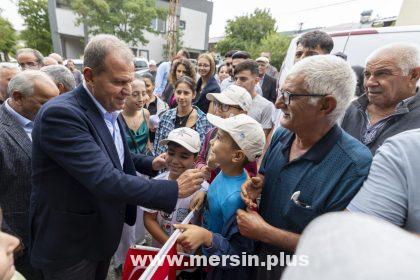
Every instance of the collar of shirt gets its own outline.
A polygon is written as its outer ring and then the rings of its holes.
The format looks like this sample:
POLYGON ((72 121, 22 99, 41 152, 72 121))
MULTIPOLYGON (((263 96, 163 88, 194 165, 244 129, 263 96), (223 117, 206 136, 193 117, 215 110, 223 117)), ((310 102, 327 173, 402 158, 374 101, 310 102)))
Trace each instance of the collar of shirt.
POLYGON ((84 80, 83 82, 83 86, 86 91, 91 98, 98 109, 102 115, 104 119, 110 121, 114 126, 120 111, 116 111, 110 112, 106 111, 106 110, 97 100, 92 94, 88 88, 84 80))
POLYGON ((32 129, 33 127, 33 121, 30 120, 21 115, 14 110, 9 104, 9 100, 8 98, 5 102, 5 106, 8 111, 12 114, 23 128, 28 128, 32 129))
MULTIPOLYGON (((324 158, 334 146, 340 138, 342 131, 340 127, 336 123, 322 138, 305 153, 298 159, 304 159, 312 161, 317 163, 321 162, 324 158)), ((292 144, 295 137, 295 133, 291 133, 288 137, 285 142, 286 144, 283 146, 282 151, 283 154, 286 155, 288 150, 290 150, 292 144)))

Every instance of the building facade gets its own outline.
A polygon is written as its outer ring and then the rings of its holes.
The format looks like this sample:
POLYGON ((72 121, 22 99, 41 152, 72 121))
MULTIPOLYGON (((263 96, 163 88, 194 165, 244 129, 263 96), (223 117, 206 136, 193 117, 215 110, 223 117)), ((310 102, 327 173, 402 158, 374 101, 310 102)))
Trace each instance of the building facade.
MULTIPOLYGON (((61 54, 66 58, 80 58, 83 54, 84 42, 88 42, 88 31, 82 24, 76 25, 77 16, 66 3, 66 1, 58 0, 48 0, 48 6, 54 51, 61 54)), ((213 2, 205 0, 180 0, 180 6, 177 12, 177 21, 182 35, 181 39, 183 47, 190 51, 192 57, 197 57, 199 53, 206 51, 208 47, 209 35, 209 28, 212 21, 213 2)), ((153 59, 158 62, 164 60, 164 48, 167 43, 166 36, 168 26, 166 21, 154 19, 151 23, 151 27, 160 34, 145 32, 145 37, 149 42, 145 45, 130 46, 137 57, 143 57, 149 60, 153 59)), ((156 2, 157 6, 167 8, 170 1, 158 0, 156 2)))

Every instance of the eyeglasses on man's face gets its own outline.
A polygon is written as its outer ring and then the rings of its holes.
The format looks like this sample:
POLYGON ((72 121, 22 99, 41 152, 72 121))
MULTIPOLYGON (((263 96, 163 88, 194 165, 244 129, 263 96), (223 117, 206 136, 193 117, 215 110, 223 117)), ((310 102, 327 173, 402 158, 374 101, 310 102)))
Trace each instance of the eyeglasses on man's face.
POLYGON ((278 92, 280 93, 278 97, 282 97, 286 105, 289 105, 292 98, 295 97, 301 97, 305 96, 312 97, 324 97, 328 95, 329 94, 303 94, 293 93, 283 89, 282 89, 278 92))
POLYGON ((214 99, 213 104, 215 109, 219 110, 224 113, 229 111, 230 108, 235 108, 240 110, 242 109, 238 106, 236 106, 225 104, 224 104, 215 100, 214 99))

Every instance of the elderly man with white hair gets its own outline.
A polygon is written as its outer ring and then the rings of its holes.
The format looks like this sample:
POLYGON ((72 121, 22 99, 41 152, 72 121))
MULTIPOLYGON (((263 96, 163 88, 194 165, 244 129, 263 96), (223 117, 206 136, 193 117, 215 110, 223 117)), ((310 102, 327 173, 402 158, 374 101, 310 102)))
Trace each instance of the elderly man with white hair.
MULTIPOLYGON (((248 207, 246 211, 238 210, 237 223, 242 235, 257 240, 256 252, 260 261, 267 263, 271 255, 286 255, 288 260, 294 252, 301 233, 308 223, 323 213, 343 210, 360 188, 368 173, 372 158, 371 154, 365 146, 342 130, 337 124, 337 120, 343 115, 354 94, 356 79, 351 67, 343 60, 331 55, 320 55, 306 58, 295 64, 282 87, 277 102, 283 113, 281 120, 282 127, 275 132, 262 162, 258 175, 248 180, 242 187, 242 196, 248 207), (255 200, 261 193, 261 198, 258 211, 254 211, 257 207, 255 200)), ((278 259, 271 271, 263 266, 255 267, 252 279, 279 279, 284 267, 278 259)))
POLYGON ((62 65, 50 65, 48 66, 44 66, 41 70, 51 77, 57 86, 60 92, 60 94, 71 91, 75 88, 76 88, 76 83, 75 79, 73 75, 68 68, 62 65))
POLYGON ((401 132, 411 129, 420 128, 420 95, 416 94, 418 90, 416 84, 420 76, 420 49, 418 45, 407 43, 394 43, 383 47, 376 50, 368 57, 364 74, 364 86, 367 92, 351 104, 346 113, 341 126, 344 130, 367 146, 371 151, 373 155, 386 139, 401 132))
POLYGON ((17 64, 15 64, 7 62, 2 62, 4 63, 0 63, 0 104, 2 104, 7 98, 7 89, 9 81, 18 73, 20 72, 20 70, 17 64))
POLYGON ((0 208, 2 208, 4 217, 3 226, 5 231, 19 238, 24 248, 23 255, 15 260, 15 267, 28 279, 42 279, 41 274, 34 270, 30 265, 28 252, 29 244, 29 205, 31 190, 31 166, 32 150, 31 135, 34 118, 42 104, 46 102, 50 99, 58 95, 58 90, 54 83, 46 74, 39 71, 29 70, 15 75, 10 81, 8 87, 9 97, 0 108, 0 208))

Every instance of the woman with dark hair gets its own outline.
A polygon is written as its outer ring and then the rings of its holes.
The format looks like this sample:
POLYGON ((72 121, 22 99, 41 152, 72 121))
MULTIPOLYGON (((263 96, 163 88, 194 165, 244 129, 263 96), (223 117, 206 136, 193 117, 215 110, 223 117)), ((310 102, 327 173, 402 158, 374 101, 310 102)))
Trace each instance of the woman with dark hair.
POLYGON ((220 65, 217 71, 216 78, 217 81, 219 85, 219 87, 222 81, 230 76, 229 74, 228 67, 226 64, 221 64, 223 65, 220 65))
POLYGON ((209 109, 210 101, 206 97, 207 93, 220 93, 220 87, 214 75, 215 71, 215 63, 214 59, 212 55, 208 53, 204 53, 199 56, 198 61, 198 72, 200 76, 199 81, 198 79, 196 91, 198 96, 195 105, 199 108, 205 113, 207 113, 209 109))
POLYGON ((174 94, 174 84, 180 77, 185 76, 189 77, 195 81, 196 73, 194 67, 191 62, 187 59, 181 58, 173 59, 171 71, 169 77, 169 81, 162 95, 163 101, 167 103, 171 109, 177 107, 176 100, 174 94))
POLYGON ((195 90, 196 86, 194 80, 187 76, 183 76, 177 80, 173 87, 175 87, 174 94, 177 104, 176 108, 171 109, 165 112, 161 117, 154 141, 154 155, 158 155, 167 151, 167 147, 158 143, 167 137, 170 131, 176 128, 183 127, 189 127, 199 132, 201 144, 204 140, 205 135, 211 126, 207 119, 205 114, 197 107, 192 105, 192 101, 196 95, 195 90))

